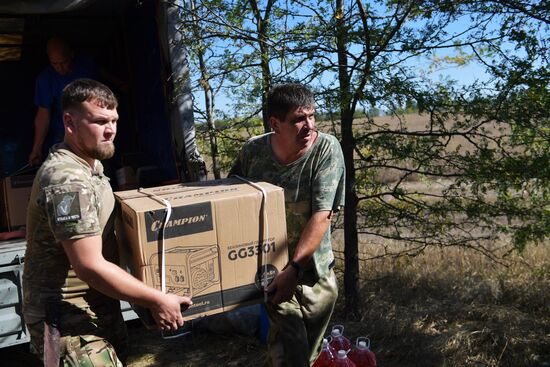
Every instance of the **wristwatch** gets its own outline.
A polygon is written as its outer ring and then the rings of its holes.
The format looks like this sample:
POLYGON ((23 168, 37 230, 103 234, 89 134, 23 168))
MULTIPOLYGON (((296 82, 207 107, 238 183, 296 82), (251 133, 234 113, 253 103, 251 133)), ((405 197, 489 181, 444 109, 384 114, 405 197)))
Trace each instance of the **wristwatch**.
POLYGON ((293 260, 292 259, 289 263, 297 272, 297 279, 300 280, 303 278, 303 274, 304 272, 303 268, 300 264, 293 260))

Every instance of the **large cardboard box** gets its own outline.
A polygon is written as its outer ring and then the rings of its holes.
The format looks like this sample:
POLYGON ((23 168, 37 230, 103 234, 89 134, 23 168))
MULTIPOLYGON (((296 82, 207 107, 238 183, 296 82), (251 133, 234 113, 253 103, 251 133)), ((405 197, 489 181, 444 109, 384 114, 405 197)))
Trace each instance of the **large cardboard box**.
POLYGON ((21 226, 25 226, 26 222, 26 217, 28 202, 30 198, 31 190, 35 175, 23 174, 0 179, 0 189, 1 193, 0 198, 0 207, 1 211, 0 216, 0 227, 6 227, 10 230, 13 230, 21 226))
POLYGON ((160 290, 162 274, 160 265, 164 263, 166 291, 192 297, 193 304, 183 315, 185 320, 226 311, 242 306, 264 301, 262 282, 271 280, 288 262, 284 194, 282 188, 263 182, 256 183, 265 191, 265 205, 262 205, 262 191, 250 184, 233 178, 221 180, 203 182, 187 185, 177 184, 139 190, 122 191, 114 193, 121 206, 122 234, 131 253, 127 266, 137 278, 160 290), (171 207, 171 215, 165 223, 166 208, 161 199, 168 201, 171 207), (163 237, 164 241, 164 262, 162 255, 163 237))

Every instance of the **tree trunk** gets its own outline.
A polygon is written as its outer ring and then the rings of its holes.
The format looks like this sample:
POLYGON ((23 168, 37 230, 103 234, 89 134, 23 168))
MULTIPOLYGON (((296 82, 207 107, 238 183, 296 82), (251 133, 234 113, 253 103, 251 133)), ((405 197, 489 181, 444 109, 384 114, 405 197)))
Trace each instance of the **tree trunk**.
POLYGON ((271 131, 271 129, 267 115, 267 99, 268 93, 271 87, 271 73, 269 63, 270 59, 269 46, 267 43, 268 38, 269 22, 271 14, 271 9, 275 0, 269 0, 266 5, 263 19, 260 11, 257 0, 250 0, 250 4, 252 8, 254 16, 256 19, 256 24, 258 35, 258 40, 260 51, 260 61, 262 73, 261 90, 262 96, 262 117, 264 129, 266 133, 271 131))
POLYGON ((215 179, 221 179, 218 161, 218 150, 215 124, 214 117, 214 96, 208 80, 208 75, 204 58, 204 52, 199 49, 198 56, 201 73, 201 83, 204 93, 205 108, 209 139, 212 163, 212 167, 215 179))
MULTIPOLYGON (((218 150, 215 124, 214 101, 214 94, 212 93, 212 89, 210 85, 208 71, 204 57, 205 53, 203 47, 198 47, 197 56, 198 54, 199 65, 201 76, 200 84, 203 89, 204 93, 205 108, 209 139, 212 163, 212 167, 215 179, 221 179, 218 161, 218 150)), ((195 4, 193 0, 191 4, 193 12, 194 32, 196 36, 197 42, 202 43, 200 36, 202 32, 199 29, 199 22, 194 12, 195 10, 195 4)))
MULTIPOLYGON (((264 130, 266 133, 271 131, 271 129, 267 115, 267 98, 269 90, 271 86, 271 75, 269 65, 269 54, 268 48, 264 41, 260 41, 261 60, 262 70, 262 115, 264 130)), ((264 39, 265 35, 261 35, 262 39, 264 39)))
POLYGON ((345 259, 344 282, 346 312, 357 313, 359 309, 360 297, 358 284, 359 274, 358 249, 357 212, 358 198, 356 192, 356 177, 353 156, 355 145, 352 129, 353 115, 346 112, 346 116, 342 116, 341 126, 342 136, 342 148, 345 162, 346 172, 344 223, 344 230, 345 248, 344 255, 345 259))
POLYGON ((218 148, 217 143, 216 128, 214 118, 214 111, 213 107, 214 99, 211 88, 208 82, 204 81, 205 85, 203 86, 204 90, 204 94, 206 113, 206 122, 207 122, 210 147, 212 163, 212 167, 215 179, 221 179, 219 164, 218 163, 218 148))
POLYGON ((358 200, 355 188, 356 180, 354 163, 353 159, 355 144, 352 127, 353 120, 352 99, 350 88, 350 77, 346 52, 348 47, 347 30, 345 24, 343 0, 336 0, 336 38, 338 57, 338 72, 340 92, 341 130, 342 139, 341 144, 345 162, 346 172, 344 226, 345 249, 344 253, 345 259, 344 280, 345 302, 346 312, 354 314, 358 312, 360 300, 358 286, 358 244, 357 221, 357 210, 358 200))

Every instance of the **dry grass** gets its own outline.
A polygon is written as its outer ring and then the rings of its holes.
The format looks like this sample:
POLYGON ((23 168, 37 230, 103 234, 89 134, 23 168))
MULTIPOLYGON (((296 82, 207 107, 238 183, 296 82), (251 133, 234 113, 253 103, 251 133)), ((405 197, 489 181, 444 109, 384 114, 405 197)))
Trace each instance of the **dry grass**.
MULTIPOLYGON (((431 249, 413 258, 405 257, 394 258, 381 256, 385 251, 381 245, 362 245, 361 252, 362 261, 361 286, 362 306, 358 316, 350 316, 343 311, 343 296, 339 301, 331 324, 343 324, 347 335, 353 339, 360 336, 369 336, 380 366, 392 367, 397 366, 543 366, 544 361, 550 361, 550 250, 547 246, 529 247, 523 255, 511 254, 498 264, 475 252, 459 248, 431 249)), ((237 334, 212 333, 197 328, 192 335, 162 343, 155 333, 132 330, 133 350, 130 367, 161 366, 264 366, 266 347, 259 342, 257 337, 248 337, 237 334)), ((341 262, 336 268, 341 277, 341 262)), ((385 243, 386 247, 399 246, 385 243)), ((389 249, 396 252, 400 248, 389 249)))
MULTIPOLYGON (((372 130, 380 132, 386 131, 416 133, 441 132, 442 129, 436 125, 430 127, 430 116, 427 114, 407 114, 398 118, 394 116, 384 116, 374 117, 371 123, 367 118, 356 118, 353 122, 353 127, 355 132, 355 138, 360 137, 367 125, 374 124, 372 130)), ((440 142, 445 144, 445 151, 449 154, 458 154, 462 155, 474 153, 477 149, 473 143, 474 141, 479 144, 481 140, 480 136, 471 134, 467 140, 464 136, 456 135, 439 138, 440 142)), ((396 168, 385 167, 381 168, 372 169, 377 183, 391 184, 402 179, 407 183, 419 181, 421 176, 417 173, 409 174, 404 178, 404 171, 396 168)), ((510 132, 510 128, 503 124, 498 124, 492 121, 481 124, 486 135, 496 139, 501 138, 505 141, 509 139, 505 138, 510 132)), ((339 121, 319 121, 317 124, 318 128, 322 131, 338 135, 340 130, 339 121)), ((403 168, 416 170, 418 162, 413 162, 401 161, 396 164, 403 168)), ((448 120, 444 122, 445 128, 450 130, 453 126, 456 131, 457 120, 448 120)), ((497 148, 495 141, 487 140, 486 142, 490 148, 497 148)), ((382 158, 379 151, 375 158, 382 158)), ((467 131, 465 127, 457 131, 467 131)), ((453 172, 450 168, 447 173, 453 172)), ((358 154, 355 159, 359 159, 358 154)), ((423 176, 423 181, 427 178, 423 176)))
MULTIPOLYGON (((513 254, 504 259, 500 265, 473 251, 457 248, 433 248, 415 257, 381 257, 363 262, 361 293, 364 301, 359 320, 346 320, 349 333, 354 336, 367 335, 371 337, 373 345, 382 366, 541 366, 550 359, 550 250, 547 246, 529 247, 522 256, 513 254)), ((383 245, 362 246, 362 258, 374 258, 383 254, 383 245)))
MULTIPOLYGON (((360 250, 362 260, 361 283, 362 306, 358 316, 347 315, 343 309, 343 291, 331 324, 343 324, 347 335, 353 339, 360 336, 369 336, 381 367, 444 366, 479 366, 542 367, 544 362, 550 362, 550 246, 529 246, 523 255, 512 254, 504 258, 503 264, 497 264, 476 252, 458 248, 433 248, 415 257, 398 257, 380 256, 389 251, 400 252, 400 245, 389 243, 375 243, 363 241, 360 250)), ((202 367, 225 366, 264 366, 266 349, 257 336, 245 336, 235 333, 215 333, 195 325, 191 334, 177 339, 162 340, 157 332, 145 330, 137 320, 129 324, 131 346, 128 367, 165 366, 198 366, 202 367)), ((0 355, 15 366, 32 366, 25 345, 0 350, 0 355)), ((341 278, 342 263, 338 261, 337 272, 341 278)), ((338 239, 342 234, 336 233, 336 248, 340 247, 338 239)))

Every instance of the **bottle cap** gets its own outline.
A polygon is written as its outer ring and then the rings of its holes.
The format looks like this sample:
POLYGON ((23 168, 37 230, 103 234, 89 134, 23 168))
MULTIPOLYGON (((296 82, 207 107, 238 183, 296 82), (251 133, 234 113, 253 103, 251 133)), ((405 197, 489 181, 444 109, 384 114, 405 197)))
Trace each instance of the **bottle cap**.
POLYGON ((370 349, 370 339, 367 337, 358 337, 356 341, 356 345, 358 349, 370 349))
POLYGON ((345 359, 347 355, 345 350, 339 350, 338 353, 338 358, 343 359, 344 357, 345 359))

